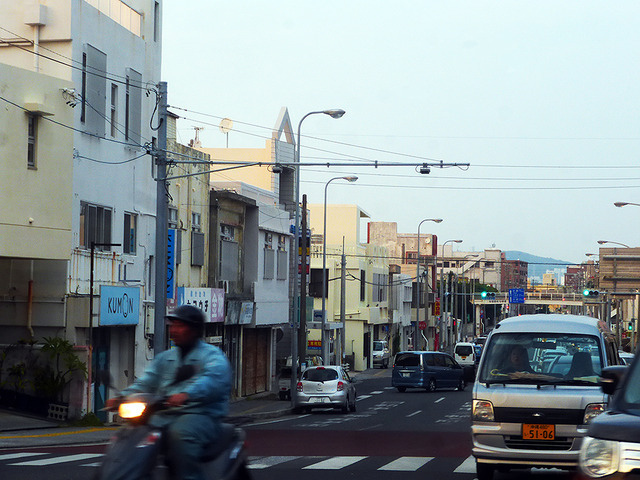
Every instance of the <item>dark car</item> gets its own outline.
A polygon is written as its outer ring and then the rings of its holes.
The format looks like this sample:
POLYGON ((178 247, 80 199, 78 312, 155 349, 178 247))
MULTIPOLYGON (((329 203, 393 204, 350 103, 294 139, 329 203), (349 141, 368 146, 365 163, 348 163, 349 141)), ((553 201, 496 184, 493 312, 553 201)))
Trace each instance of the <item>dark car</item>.
POLYGON ((612 395, 608 410, 596 418, 590 425, 581 447, 579 463, 581 472, 588 478, 597 478, 609 480, 638 478, 638 472, 640 468, 640 363, 636 357, 631 366, 618 366, 605 368, 602 372, 601 384, 603 392, 612 395))
POLYGON ((453 388, 462 391, 466 385, 463 373, 463 368, 449 355, 443 352, 421 351, 403 351, 396 354, 392 374, 392 385, 400 392, 405 392, 407 388, 423 388, 430 392, 434 391, 439 388, 453 388))

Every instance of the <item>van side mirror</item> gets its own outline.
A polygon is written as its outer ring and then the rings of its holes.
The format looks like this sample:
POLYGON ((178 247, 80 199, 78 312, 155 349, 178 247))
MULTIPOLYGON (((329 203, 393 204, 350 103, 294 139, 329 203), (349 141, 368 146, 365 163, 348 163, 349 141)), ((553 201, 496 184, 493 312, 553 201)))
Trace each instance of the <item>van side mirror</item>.
POLYGON ((619 386, 627 370, 628 366, 611 366, 603 369, 601 373, 601 378, 599 379, 599 383, 603 392, 608 395, 613 395, 619 386))

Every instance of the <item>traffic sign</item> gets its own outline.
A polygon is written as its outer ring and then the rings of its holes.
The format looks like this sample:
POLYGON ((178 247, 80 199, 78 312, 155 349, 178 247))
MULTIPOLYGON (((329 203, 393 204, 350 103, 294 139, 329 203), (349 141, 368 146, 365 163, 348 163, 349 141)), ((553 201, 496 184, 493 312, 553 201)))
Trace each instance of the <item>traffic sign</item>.
POLYGON ((434 303, 433 308, 433 315, 438 316, 436 315, 440 315, 440 301, 438 300, 434 303))
POLYGON ((521 289, 515 288, 513 289, 509 289, 509 303, 518 304, 524 304, 525 302, 525 296, 524 289, 521 289))
POLYGON ((421 330, 425 330, 427 326, 427 323, 424 321, 419 321, 418 326, 419 329, 421 330))

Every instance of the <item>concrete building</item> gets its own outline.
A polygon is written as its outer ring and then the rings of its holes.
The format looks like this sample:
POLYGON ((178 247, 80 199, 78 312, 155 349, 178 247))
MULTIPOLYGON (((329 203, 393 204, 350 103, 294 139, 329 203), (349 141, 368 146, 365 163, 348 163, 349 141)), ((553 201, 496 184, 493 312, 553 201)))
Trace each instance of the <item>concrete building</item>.
MULTIPOLYGON (((60 163, 71 180, 70 193, 67 179, 59 184, 71 195, 67 201, 60 201, 66 224, 71 225, 71 242, 62 262, 42 279, 49 292, 56 291, 56 308, 32 309, 32 326, 42 324, 55 328, 54 334, 65 338, 77 345, 91 345, 93 369, 111 367, 118 377, 132 379, 141 373, 152 355, 147 348, 136 349, 136 345, 147 345, 149 331, 148 324, 153 314, 152 266, 154 261, 156 187, 153 175, 153 163, 146 150, 156 134, 149 126, 157 99, 152 90, 160 79, 161 31, 161 2, 152 0, 107 1, 91 0, 64 0, 53 2, 0 0, 4 28, 13 33, 2 35, 5 41, 0 48, 0 62, 59 79, 56 91, 34 90, 31 101, 58 105, 61 101, 69 111, 63 115, 56 107, 61 124, 72 132, 72 157, 60 163), (130 311, 108 312, 109 300, 120 301, 125 297, 130 311)), ((95 403, 86 399, 94 393, 79 387, 70 398, 70 414, 101 408, 106 391, 96 391, 95 403)), ((30 276, 31 264, 12 265, 14 278, 30 276)), ((37 203, 54 205, 51 198, 46 189, 38 193, 37 203)), ((34 328, 33 337, 38 339, 44 331, 34 328)), ((24 111, 11 117, 22 122, 24 111)), ((34 280, 34 289, 39 292, 41 287, 34 280)), ((34 216, 34 223, 44 221, 34 216)), ((46 168, 40 161, 38 168, 46 168)))
MULTIPOLYGON (((368 214, 356 205, 328 205, 327 210, 326 260, 327 277, 326 299, 327 321, 331 329, 330 341, 333 345, 331 350, 339 359, 339 350, 337 346, 341 344, 339 324, 345 324, 345 360, 356 370, 362 370, 371 366, 371 353, 373 341, 379 339, 388 340, 391 346, 393 332, 389 310, 389 264, 387 248, 381 246, 362 242, 360 236, 360 223, 362 219, 370 218, 368 214), (343 252, 346 260, 346 280, 344 288, 339 280, 341 276, 341 259, 343 252), (340 318, 340 297, 342 287, 345 291, 345 319, 340 318)), ((321 311, 322 295, 323 234, 324 204, 312 204, 308 206, 310 213, 311 245, 309 296, 314 298, 314 311, 321 311)), ((320 339, 320 330, 314 329, 309 331, 309 341, 313 342, 320 339)))

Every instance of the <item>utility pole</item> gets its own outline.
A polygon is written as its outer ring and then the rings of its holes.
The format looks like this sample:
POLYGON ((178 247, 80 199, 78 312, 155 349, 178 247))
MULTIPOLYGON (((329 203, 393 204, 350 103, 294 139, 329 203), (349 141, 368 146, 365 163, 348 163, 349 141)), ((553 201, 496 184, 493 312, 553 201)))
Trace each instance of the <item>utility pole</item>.
POLYGON ((345 240, 343 236, 343 249, 341 259, 341 285, 340 308, 340 320, 342 323, 342 328, 340 342, 340 361, 339 365, 343 365, 344 363, 346 344, 346 264, 347 266, 344 244, 345 240))
POLYGON ((299 310, 300 314, 299 320, 298 341, 298 354, 300 367, 306 361, 307 343, 306 309, 307 299, 307 273, 309 241, 307 234, 307 195, 303 193, 302 200, 302 204, 301 229, 299 242, 300 268, 300 306, 299 310))
POLYGON ((155 152, 157 195, 156 220, 155 277, 154 333, 153 343, 155 356, 166 349, 165 326, 165 321, 167 294, 167 263, 168 219, 168 187, 166 179, 167 119, 167 82, 159 82, 159 95, 158 112, 159 118, 158 143, 155 152))

